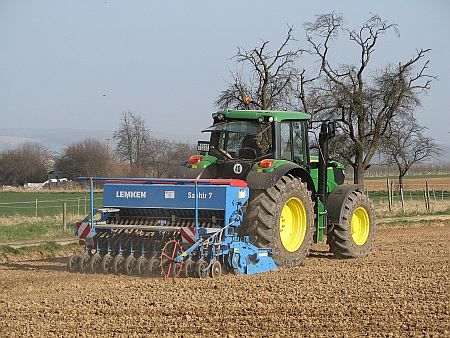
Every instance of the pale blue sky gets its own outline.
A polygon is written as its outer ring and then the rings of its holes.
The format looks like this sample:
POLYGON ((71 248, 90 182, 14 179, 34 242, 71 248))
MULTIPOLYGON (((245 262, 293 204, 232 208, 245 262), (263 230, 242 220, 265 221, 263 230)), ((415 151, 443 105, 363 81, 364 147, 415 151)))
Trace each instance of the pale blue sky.
MULTIPOLYGON (((303 23, 314 19, 315 15, 334 10, 343 13, 349 25, 356 27, 373 13, 399 25, 401 37, 397 39, 393 33, 381 40, 374 56, 379 65, 389 61, 396 63, 411 56, 417 48, 432 48, 430 71, 439 77, 417 114, 420 121, 430 128, 430 133, 442 143, 450 144, 449 94, 450 90, 449 1, 193 1, 144 1, 94 0, 84 1, 40 0, 36 1, 0 0, 0 128, 62 128, 115 130, 122 111, 130 109, 142 115, 153 131, 183 140, 197 137, 198 131, 210 123, 210 113, 215 110, 214 100, 229 78, 230 58, 239 46, 250 48, 264 39, 272 41, 276 45, 285 35, 287 24, 293 25, 300 46, 304 46, 303 23)), ((351 56, 342 47, 335 55, 337 63, 351 56)))

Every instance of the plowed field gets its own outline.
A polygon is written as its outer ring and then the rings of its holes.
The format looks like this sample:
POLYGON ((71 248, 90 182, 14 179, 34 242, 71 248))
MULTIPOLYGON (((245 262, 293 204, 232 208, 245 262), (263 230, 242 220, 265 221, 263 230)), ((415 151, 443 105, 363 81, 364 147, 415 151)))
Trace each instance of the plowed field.
POLYGON ((432 224, 418 224, 405 227, 385 227, 378 229, 375 250, 369 258, 358 260, 334 260, 326 251, 326 246, 316 246, 304 266, 251 276, 225 276, 215 280, 183 279, 170 280, 106 275, 71 274, 65 271, 65 258, 38 259, 29 256, 0 264, 0 336, 112 336, 220 336, 318 336, 372 336, 376 335, 413 336, 428 335, 450 337, 449 318, 449 273, 448 268, 450 225, 448 221, 437 221, 432 224))

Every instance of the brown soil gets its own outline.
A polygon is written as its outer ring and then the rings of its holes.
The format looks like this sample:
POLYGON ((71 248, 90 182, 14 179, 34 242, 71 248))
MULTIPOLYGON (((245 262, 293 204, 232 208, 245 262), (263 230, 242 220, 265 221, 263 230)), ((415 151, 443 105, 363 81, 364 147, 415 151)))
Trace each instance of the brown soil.
POLYGON ((405 227, 382 227, 378 230, 376 248, 369 258, 358 260, 335 260, 330 257, 324 244, 317 247, 304 266, 251 276, 225 276, 218 279, 181 279, 171 280, 105 275, 71 274, 65 271, 65 260, 61 258, 35 259, 28 258, 0 264, 0 336, 59 336, 63 335, 92 336, 197 336, 242 336, 375 336, 449 336, 449 273, 448 269, 450 221, 437 221, 432 225, 413 225, 405 227))

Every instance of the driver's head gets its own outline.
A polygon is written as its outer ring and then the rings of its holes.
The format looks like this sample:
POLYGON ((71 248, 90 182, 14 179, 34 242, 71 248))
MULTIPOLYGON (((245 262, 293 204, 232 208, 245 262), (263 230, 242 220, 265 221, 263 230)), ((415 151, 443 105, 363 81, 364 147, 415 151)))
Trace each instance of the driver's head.
POLYGON ((255 149, 255 150, 259 148, 256 137, 256 135, 251 135, 249 134, 245 136, 242 141, 242 148, 251 148, 255 149))

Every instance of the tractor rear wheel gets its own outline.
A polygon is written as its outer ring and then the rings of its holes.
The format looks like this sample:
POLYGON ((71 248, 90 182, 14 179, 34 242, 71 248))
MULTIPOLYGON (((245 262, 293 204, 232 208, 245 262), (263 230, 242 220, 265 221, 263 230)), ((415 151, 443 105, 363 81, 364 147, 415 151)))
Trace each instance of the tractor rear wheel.
POLYGON ((360 190, 352 191, 344 202, 342 219, 340 223, 333 226, 332 235, 329 241, 330 250, 337 258, 357 258, 366 257, 371 250, 374 242, 375 222, 374 213, 369 198, 360 190))
POLYGON ((242 233, 250 236, 252 243, 259 247, 272 248, 272 257, 278 266, 292 266, 301 264, 308 254, 313 239, 314 227, 314 204, 311 193, 300 179, 288 174, 280 178, 274 186, 264 190, 253 190, 250 194, 250 198, 242 227, 242 233))

